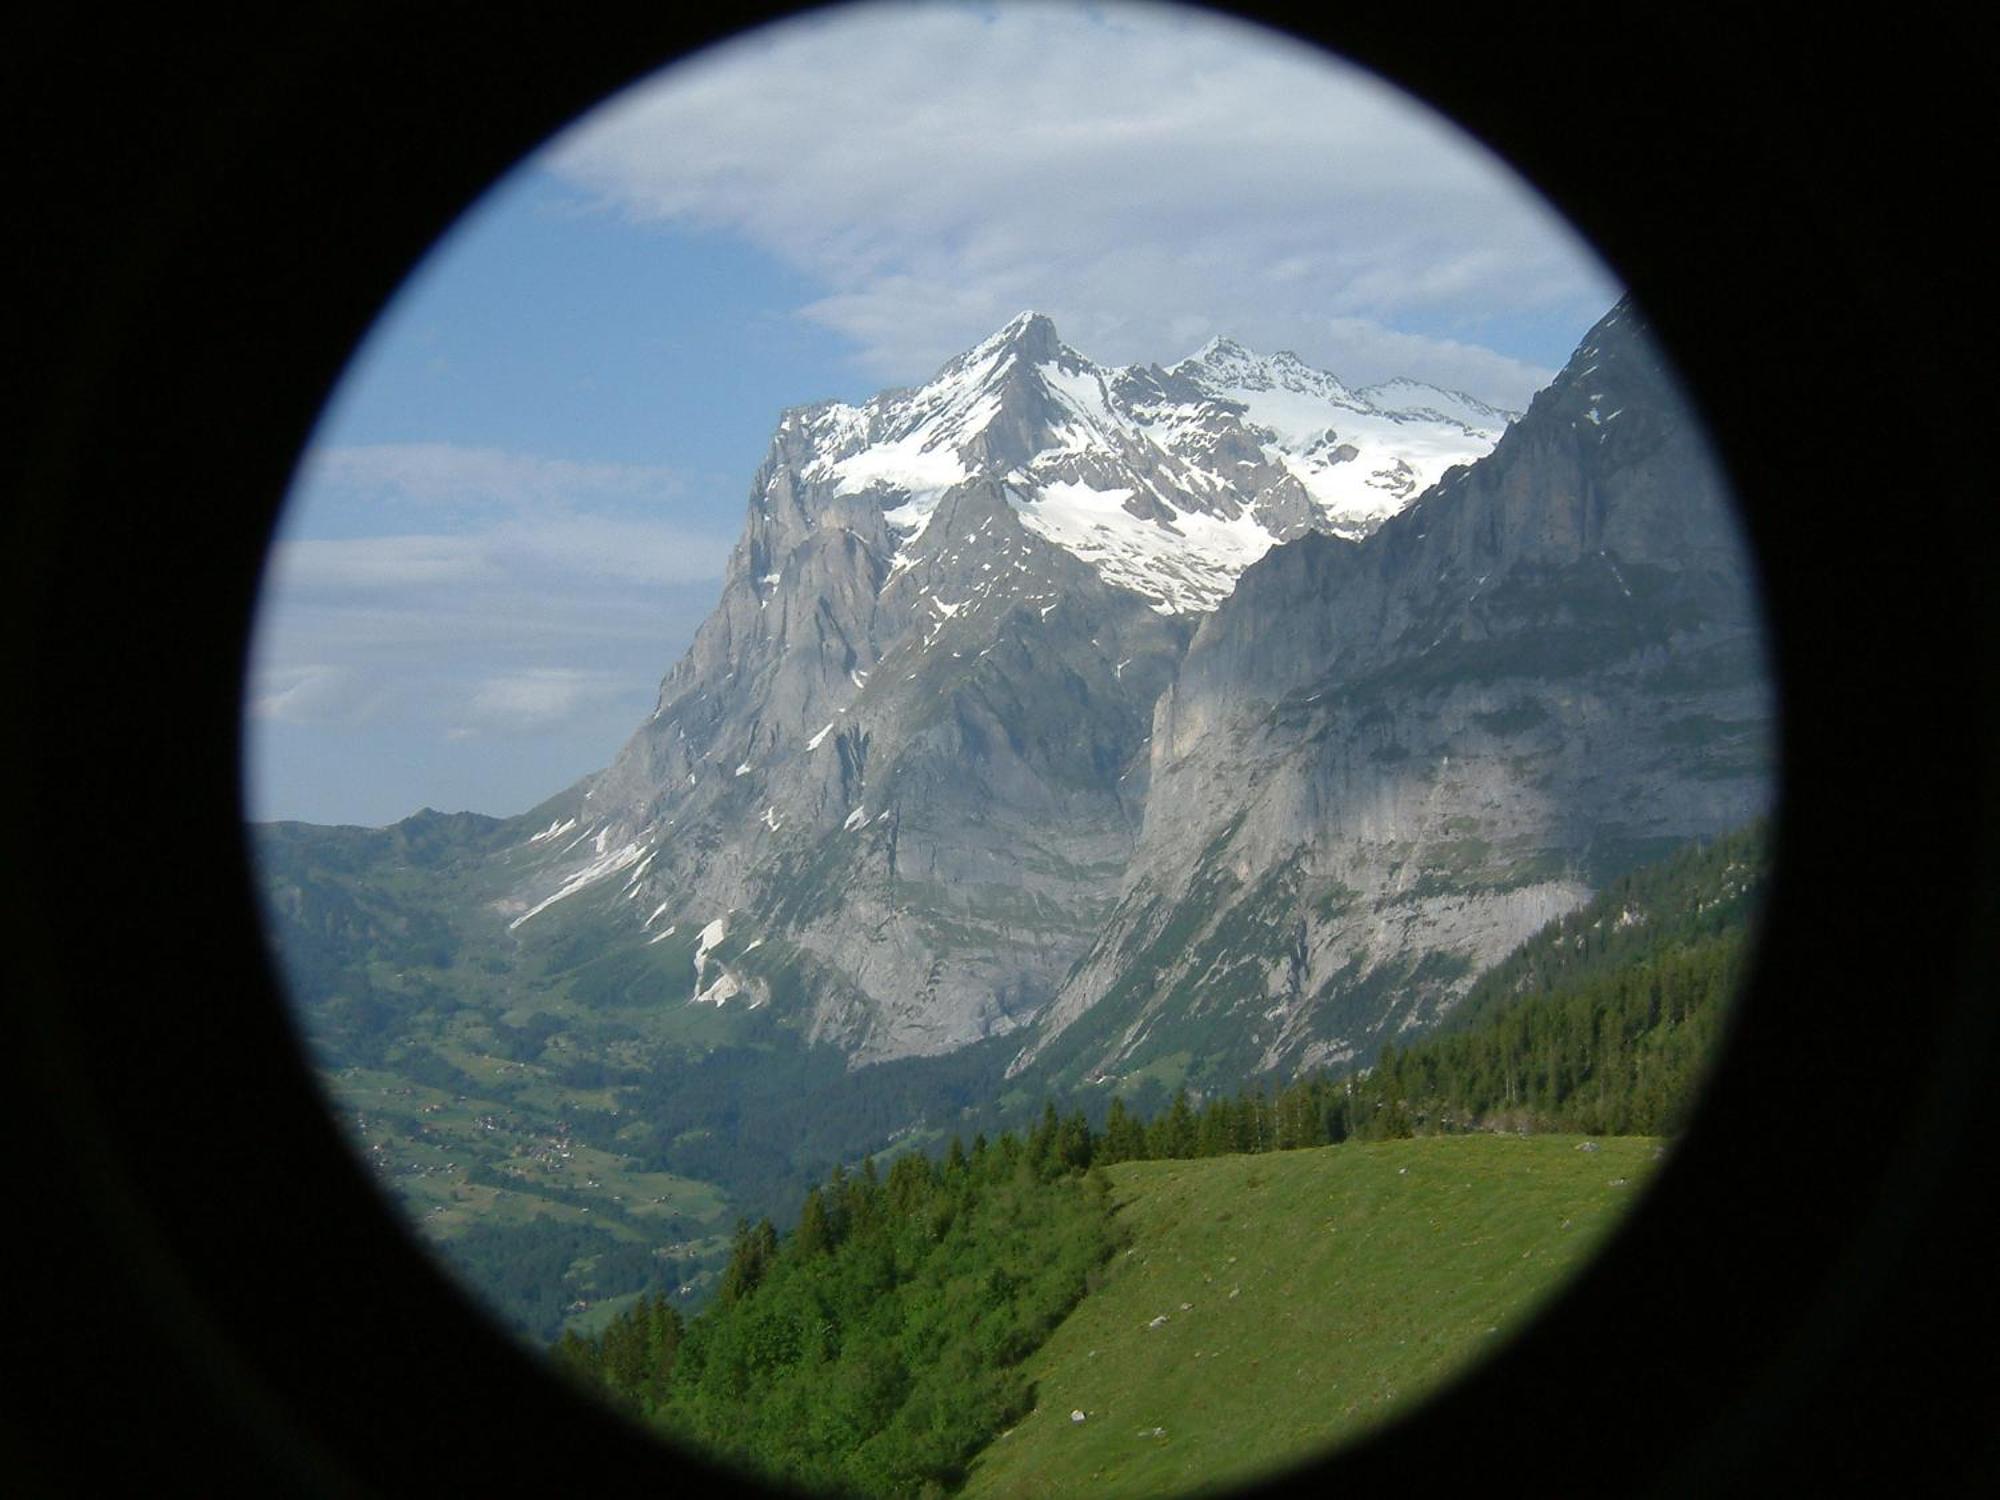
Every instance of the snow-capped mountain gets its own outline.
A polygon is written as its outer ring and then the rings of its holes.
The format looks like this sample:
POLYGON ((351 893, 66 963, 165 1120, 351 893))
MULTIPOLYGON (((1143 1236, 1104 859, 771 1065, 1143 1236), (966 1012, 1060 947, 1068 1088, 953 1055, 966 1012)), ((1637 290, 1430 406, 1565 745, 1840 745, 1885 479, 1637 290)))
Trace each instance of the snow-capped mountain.
POLYGON ((758 475, 717 606, 661 685, 657 706, 607 770, 547 802, 514 835, 484 916, 504 950, 563 974, 582 964, 634 1004, 716 1019, 767 1015, 859 1063, 944 1052, 1022 1031, 1020 1060, 1101 1073, 1190 1037, 1182 1009, 1201 1012, 1199 1051, 1264 1066, 1365 1051, 1392 1026, 1435 1017, 1481 961, 1587 894, 1608 837, 1622 851, 1729 825, 1765 788, 1750 595, 1716 474, 1631 313, 1609 316, 1519 423, 1467 397, 1404 381, 1357 391, 1287 355, 1263 358, 1222 340, 1171 367, 1099 368, 1061 342, 1048 318, 1025 313, 916 389, 784 413, 758 475))
POLYGON ((1450 468, 1490 451, 1512 415, 1465 396, 1406 380, 1358 391, 1284 353, 1267 359, 1222 339, 1173 366, 1099 367, 1061 342, 1049 318, 1026 311, 916 390, 886 393, 860 405, 828 404, 792 414, 814 453, 799 475, 840 495, 865 495, 881 506, 902 550, 917 541, 944 493, 974 477, 998 480, 1027 528, 1091 564, 1107 582, 1143 594, 1163 613, 1204 612, 1226 597, 1238 573, 1275 544, 1314 529, 1352 538, 1367 534, 1450 468))
MULTIPOLYGON (((716 607, 662 683, 655 710, 605 771, 454 848, 474 903, 450 916, 462 971, 491 976, 511 1014, 556 991, 688 1059, 720 1045, 830 1044, 854 1067, 1010 1037, 1015 1066, 1076 1082, 1198 1063, 1226 1087, 1252 1072, 1355 1057, 1444 1013, 1481 967, 1636 858, 1740 822, 1768 801, 1770 715, 1751 584, 1720 476, 1635 312, 1621 305, 1483 458, 1504 414, 1412 381, 1355 391, 1288 356, 1263 358, 1221 341, 1173 367, 1098 368, 1062 344, 1046 318, 1024 314, 918 389, 784 413, 759 472, 716 607)), ((314 941, 388 920, 311 894, 305 879, 281 899, 314 941)))
POLYGON ((1194 626, 1272 546, 1312 532, 1365 536, 1451 466, 1478 458, 1500 436, 1505 414, 1445 391, 1403 383, 1392 404, 1284 355, 1266 359, 1221 341, 1173 367, 1100 368, 1061 342, 1047 317, 1025 312, 915 390, 795 409, 780 418, 715 610, 662 685, 657 708, 607 771, 549 805, 526 873, 500 908, 517 940, 530 942, 598 912, 668 967, 688 966, 688 1001, 753 1008, 783 989, 812 996, 809 1031, 863 1059, 944 1051, 1027 1024, 1046 1004, 1113 899, 1143 815, 1150 717, 1194 626))

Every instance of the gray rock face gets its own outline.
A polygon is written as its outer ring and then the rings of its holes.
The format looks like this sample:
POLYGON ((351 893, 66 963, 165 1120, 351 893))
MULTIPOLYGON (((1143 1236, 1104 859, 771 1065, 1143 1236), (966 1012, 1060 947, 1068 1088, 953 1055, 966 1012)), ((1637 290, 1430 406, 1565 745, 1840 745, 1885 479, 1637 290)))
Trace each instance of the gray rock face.
POLYGON ((1394 439, 1435 464, 1439 451, 1482 452, 1498 433, 1433 413, 1407 417, 1350 393, 1331 377, 1233 350, 1225 364, 1103 371, 1061 343, 1049 319, 1025 314, 917 390, 787 412, 760 471, 718 606, 662 684, 656 709, 609 768, 564 799, 514 890, 496 908, 518 940, 626 945, 660 970, 663 1002, 803 1006, 806 1032, 864 1061, 941 1052, 1024 1026, 1045 1010, 1115 904, 1144 816, 1154 705, 1172 678, 1201 609, 1275 540, 1325 529, 1366 530, 1374 513, 1342 511, 1292 439, 1251 410, 1276 390, 1280 425, 1320 413, 1315 442, 1339 420, 1383 452, 1394 439))
POLYGON ((782 934, 813 975, 813 1033, 866 1058, 944 1051, 1018 1025, 1044 1006, 1111 896, 1138 832, 1150 703, 1164 687, 1189 632, 1024 528, 997 484, 976 480, 951 489, 911 546, 897 553, 876 509, 830 503, 812 525, 796 508, 797 487, 780 454, 763 478, 770 504, 754 515, 717 611, 663 687, 659 709, 589 792, 593 813, 611 828, 606 846, 653 850, 630 899, 665 925, 737 910, 736 929, 782 934))
POLYGON ((1592 331, 1569 366, 1483 462, 1458 470, 1361 542, 1314 534, 1270 551, 1198 630, 1174 682, 1155 708, 1145 825, 1117 911, 1016 1059, 1107 1077, 1180 1051, 1237 1071, 1366 1057, 1397 1030, 1434 1021, 1479 972, 1548 920, 1583 902, 1606 874, 1679 840, 1729 829, 1766 809, 1771 798, 1773 713, 1750 569, 1720 475, 1634 313, 1621 305, 1592 331))
POLYGON ((1504 416, 1461 396, 1402 383, 1359 393, 1285 355, 1267 361, 1222 343, 1173 368, 1100 369, 1061 343, 1048 319, 1025 314, 917 390, 787 412, 760 471, 719 602, 616 763, 557 802, 496 911, 516 941, 628 953, 666 1004, 775 1005, 860 1065, 1025 1031, 1020 1063, 1120 1072, 1176 1050, 1237 1070, 1347 1056, 1448 1006, 1476 970, 1570 905, 1622 858, 1739 821, 1764 803, 1768 716, 1743 558, 1713 468, 1628 313, 1614 313, 1491 455, 1404 504, 1444 453, 1483 454, 1504 416))

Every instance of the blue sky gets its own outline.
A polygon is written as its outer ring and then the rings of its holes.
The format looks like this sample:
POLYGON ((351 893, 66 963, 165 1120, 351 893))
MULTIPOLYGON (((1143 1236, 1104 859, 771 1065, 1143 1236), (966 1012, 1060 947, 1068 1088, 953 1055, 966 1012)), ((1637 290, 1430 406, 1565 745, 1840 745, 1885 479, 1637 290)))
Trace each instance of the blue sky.
POLYGON ((1267 352, 1285 347, 1357 384, 1404 374, 1520 405, 1617 295, 1616 283, 1564 223, 1473 141, 1365 74, 1276 36, 1196 12, 1150 7, 861 5, 817 13, 713 49, 617 97, 550 143, 489 193, 413 272, 363 344, 303 456, 268 572, 246 695, 247 801, 252 817, 383 825, 422 807, 518 813, 607 762, 651 707, 656 686, 711 605, 777 414, 786 406, 917 382, 1025 307, 1050 313, 1067 341, 1100 363, 1173 362, 1220 333, 1267 352))

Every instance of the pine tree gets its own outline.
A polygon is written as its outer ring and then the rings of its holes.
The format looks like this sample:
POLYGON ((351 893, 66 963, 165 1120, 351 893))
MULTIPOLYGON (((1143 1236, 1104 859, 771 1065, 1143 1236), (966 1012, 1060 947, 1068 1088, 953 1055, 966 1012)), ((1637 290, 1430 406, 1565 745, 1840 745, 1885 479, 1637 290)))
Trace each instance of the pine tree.
POLYGON ((1080 1172, 1089 1169, 1093 1156, 1093 1140, 1087 1121, 1079 1108, 1063 1121, 1056 1134, 1054 1152, 1056 1164, 1061 1171, 1080 1172))
POLYGON ((1054 1157, 1060 1125, 1053 1099, 1045 1101, 1042 1113, 1027 1142, 1028 1159, 1036 1171, 1044 1176, 1051 1175, 1056 1169, 1054 1157))
POLYGON ((766 1217, 752 1229, 744 1218, 738 1220, 730 1257, 718 1288, 718 1296, 725 1303, 733 1303, 750 1294, 762 1280, 777 1254, 776 1230, 766 1217))
POLYGON ((1186 1087, 1178 1089, 1168 1110, 1148 1131, 1149 1155, 1155 1158, 1184 1159, 1194 1156, 1197 1144, 1196 1123, 1186 1087))
POLYGON ((825 1208, 825 1200, 818 1187, 808 1190, 793 1238, 794 1255, 804 1258, 828 1254, 835 1244, 834 1232, 825 1208))
POLYGON ((647 1307, 646 1324, 646 1397, 654 1407, 666 1400, 672 1371, 685 1328, 681 1315, 663 1294, 652 1299, 647 1307))
POLYGON ((647 1328, 644 1320, 646 1299, 642 1298, 637 1308, 615 1319, 606 1327, 602 1338, 600 1367, 605 1385, 614 1396, 636 1405, 647 1383, 647 1328))
POLYGON ((590 1387, 601 1387, 601 1375, 598 1344, 594 1341, 584 1339, 572 1330, 566 1329, 555 1344, 552 1353, 558 1368, 571 1377, 590 1387))
POLYGON ((1226 1099, 1218 1097, 1210 1101, 1200 1113, 1196 1126, 1196 1154, 1203 1157, 1212 1157, 1231 1153, 1237 1148, 1234 1112, 1226 1099))
POLYGON ((1108 1110, 1101 1148, 1098 1159, 1105 1164, 1145 1158, 1145 1147, 1143 1131, 1127 1108, 1122 1096, 1114 1096, 1108 1110))

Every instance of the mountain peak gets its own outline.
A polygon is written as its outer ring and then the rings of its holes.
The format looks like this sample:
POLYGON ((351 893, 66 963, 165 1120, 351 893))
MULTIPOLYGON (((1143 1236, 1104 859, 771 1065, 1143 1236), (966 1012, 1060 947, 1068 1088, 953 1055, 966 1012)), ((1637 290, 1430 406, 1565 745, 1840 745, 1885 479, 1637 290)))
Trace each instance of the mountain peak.
POLYGON ((997 332, 996 337, 1002 338, 1013 336, 1038 325, 1046 325, 1049 330, 1053 332, 1053 322, 1047 315, 1032 309, 1024 309, 1016 314, 997 332))
POLYGON ((974 353, 1010 347, 1020 350, 1036 361, 1052 358, 1061 343, 1054 323, 1047 315, 1031 310, 1025 310, 1017 314, 998 330, 976 347, 974 353))
POLYGON ((1226 336, 1218 336, 1212 338, 1185 363, 1199 363, 1229 362, 1256 359, 1254 353, 1234 339, 1226 336))
POLYGON ((1361 536, 1398 511, 1453 464, 1468 462, 1492 448, 1506 422, 1377 410, 1292 355, 1270 360, 1225 337, 1175 367, 1102 368, 1062 342, 1047 315, 1025 309, 921 387, 886 393, 858 406, 832 404, 808 417, 787 441, 798 481, 826 487, 811 506, 865 493, 886 519, 900 560, 949 490, 974 478, 1005 480, 1027 528, 1086 563, 1107 583, 1142 594, 1163 613, 1205 612, 1229 592, 1239 571, 1275 542, 1309 528, 1361 536))
POLYGON ((1296 352, 1286 349, 1268 357, 1227 336, 1212 338, 1201 350, 1174 366, 1172 372, 1190 376, 1200 382, 1218 383, 1237 388, 1266 389, 1275 384, 1308 391, 1342 402, 1350 395, 1338 377, 1306 363, 1296 352))
POLYGON ((1652 340, 1643 315, 1627 294, 1589 330, 1554 381, 1537 394, 1534 405, 1554 420, 1602 443, 1631 426, 1619 422, 1627 409, 1669 408, 1678 398, 1671 394, 1674 380, 1652 340))

